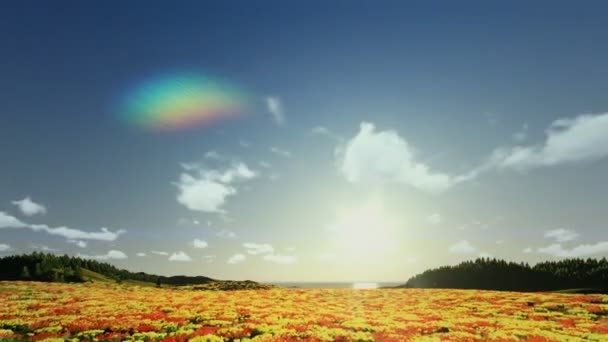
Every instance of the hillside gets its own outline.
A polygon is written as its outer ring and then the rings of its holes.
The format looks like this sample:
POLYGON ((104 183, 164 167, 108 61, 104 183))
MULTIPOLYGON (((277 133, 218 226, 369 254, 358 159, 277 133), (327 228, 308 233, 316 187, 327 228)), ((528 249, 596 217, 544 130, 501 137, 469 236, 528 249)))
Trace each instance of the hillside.
POLYGON ((167 277, 141 272, 131 272, 127 270, 117 268, 111 264, 77 257, 63 256, 35 252, 28 255, 13 255, 0 258, 0 280, 31 280, 53 282, 93 282, 106 283, 113 282, 142 286, 156 286, 160 285, 179 286, 191 285, 193 289, 220 290, 251 289, 263 289, 271 287, 251 281, 242 282, 218 280, 203 276, 188 276, 180 275, 167 277))
POLYGON ((539 263, 533 266, 523 263, 507 262, 503 260, 480 258, 473 261, 467 261, 454 266, 445 266, 425 271, 409 279, 401 288, 442 288, 520 291, 553 291, 571 289, 575 291, 588 293, 595 292, 608 293, 608 262, 605 257, 600 260, 594 259, 567 259, 559 261, 551 261, 539 263))

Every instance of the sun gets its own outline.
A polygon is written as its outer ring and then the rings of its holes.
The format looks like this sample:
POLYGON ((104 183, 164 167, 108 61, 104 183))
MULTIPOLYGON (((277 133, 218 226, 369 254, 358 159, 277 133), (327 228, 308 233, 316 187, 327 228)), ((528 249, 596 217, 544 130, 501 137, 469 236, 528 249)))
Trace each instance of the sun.
POLYGON ((397 220, 386 211, 381 201, 376 200, 372 200, 358 207, 341 210, 336 221, 332 224, 328 226, 328 230, 333 234, 334 242, 336 249, 342 254, 351 258, 358 258, 363 257, 367 259, 380 257, 393 248, 396 243, 397 220))

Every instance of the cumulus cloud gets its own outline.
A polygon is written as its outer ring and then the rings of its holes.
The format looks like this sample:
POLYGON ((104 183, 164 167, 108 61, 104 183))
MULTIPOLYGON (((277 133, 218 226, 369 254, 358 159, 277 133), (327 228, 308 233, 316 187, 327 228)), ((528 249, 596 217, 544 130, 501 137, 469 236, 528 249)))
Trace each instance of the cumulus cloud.
POLYGON ((179 181, 175 184, 179 189, 177 197, 178 202, 191 210, 212 213, 226 213, 222 208, 229 196, 233 196, 237 193, 236 182, 249 180, 257 177, 257 174, 253 171, 243 162, 234 163, 226 170, 205 169, 199 166, 195 167, 184 168, 185 172, 180 175, 179 181))
POLYGON ((565 242, 575 240, 579 237, 579 234, 574 231, 565 229, 556 229, 554 230, 550 230, 545 232, 544 236, 545 238, 554 239, 558 242, 565 242))
POLYGON ((263 257, 264 260, 275 263, 280 264, 291 264, 295 263, 297 260, 296 256, 286 255, 268 254, 263 257))
POLYGON ((117 250, 111 250, 106 253, 107 254, 99 255, 94 255, 78 254, 78 258, 79 257, 87 259, 106 260, 116 260, 127 259, 128 257, 124 252, 117 250))
POLYGON ((115 241, 118 237, 126 232, 126 230, 111 231, 107 228, 103 227, 97 232, 91 232, 83 231, 66 227, 49 227, 43 224, 41 225, 31 225, 28 227, 35 231, 43 231, 49 234, 61 236, 71 240, 88 240, 111 241, 115 241))
POLYGON ((524 124, 520 130, 513 135, 513 139, 517 142, 522 142, 526 139, 527 135, 528 128, 528 124, 524 124))
POLYGON ((335 140, 339 141, 343 140, 343 138, 326 127, 322 126, 317 126, 313 128, 312 128, 310 132, 311 135, 316 136, 322 136, 335 140))
POLYGON ((205 241, 197 238, 193 240, 192 243, 195 248, 204 248, 208 247, 208 243, 205 241))
POLYGON ((30 245, 30 248, 35 249, 39 249, 46 252, 58 252, 61 250, 49 247, 45 245, 30 245))
POLYGON ((149 253, 162 256, 168 256, 169 254, 168 252, 164 251, 152 251, 149 253))
POLYGON ((270 168, 272 165, 269 163, 265 161, 259 161, 258 164, 262 167, 266 168, 270 168))
POLYGON ((16 205, 23 214, 27 216, 30 216, 38 214, 43 214, 47 211, 45 206, 41 204, 33 202, 30 197, 26 197, 25 199, 12 201, 12 204, 16 205))
POLYGON ((246 260, 246 256, 242 254, 234 254, 228 259, 227 263, 232 264, 238 264, 246 260))
POLYGON ((285 117, 281 100, 277 97, 269 96, 265 98, 268 111, 271 115, 276 125, 283 125, 285 122, 285 117))
POLYGON ((247 253, 253 255, 264 254, 273 253, 274 249, 272 245, 266 243, 262 244, 247 242, 242 245, 247 249, 247 253))
POLYGON ((456 243, 452 245, 448 248, 449 253, 462 254, 472 254, 477 252, 477 248, 474 247, 471 243, 466 240, 461 240, 456 243))
POLYGON ((494 151, 485 168, 494 167, 501 169, 510 169, 523 170, 547 166, 551 166, 569 163, 599 160, 608 156, 608 113, 594 115, 590 114, 582 115, 572 118, 564 118, 555 120, 545 132, 546 137, 543 143, 529 146, 518 146, 511 148, 500 148, 494 151))
POLYGON ((136 253, 136 256, 140 257, 144 257, 148 255, 147 254, 143 252, 140 252, 136 253))
POLYGON ((86 241, 78 240, 67 240, 68 243, 74 244, 79 247, 82 248, 86 248, 88 244, 86 241))
POLYGON ((272 146, 268 149, 273 153, 287 158, 291 157, 291 152, 277 147, 276 146, 272 146))
POLYGON ((567 257, 572 258, 588 256, 600 254, 608 253, 608 241, 603 241, 593 244, 583 244, 575 247, 571 249, 566 249, 560 244, 554 244, 544 247, 538 249, 538 252, 551 255, 557 257, 567 257))
POLYGON ((437 225, 441 223, 442 221, 442 216, 438 213, 433 213, 426 218, 426 222, 429 224, 433 225, 437 225))
MULTIPOLYGON (((372 123, 362 122, 357 135, 336 149, 337 163, 341 172, 349 182, 395 182, 411 186, 425 191, 437 193, 445 190, 456 184, 474 179, 483 173, 493 170, 512 170, 523 171, 535 168, 546 167, 578 162, 590 162, 608 157, 608 113, 579 115, 573 118, 564 118, 553 121, 545 131, 545 140, 535 145, 522 145, 496 148, 485 161, 468 172, 457 175, 434 171, 427 165, 417 159, 413 147, 393 130, 377 131, 372 123)), ((524 125, 513 138, 520 143, 527 138, 528 125, 524 125)))
POLYGON ((27 227, 28 225, 24 223, 15 217, 0 211, 0 228, 18 228, 27 227))
POLYGON ((10 245, 4 243, 0 243, 0 252, 5 252, 11 250, 11 249, 10 245))
POLYGON ((394 182, 406 185, 425 191, 436 193, 444 191, 454 184, 455 180, 448 174, 432 171, 429 166, 417 160, 412 146, 394 130, 377 131, 373 123, 363 122, 357 135, 348 141, 337 149, 338 165, 340 170, 347 180, 352 183, 367 182, 394 182))
POLYGON ((192 261, 192 258, 188 255, 182 251, 181 251, 171 254, 171 256, 167 259, 170 261, 174 261, 187 262, 192 261))
POLYGON ((220 231, 216 233, 216 236, 220 238, 227 239, 234 239, 238 236, 234 232, 227 230, 223 229, 225 230, 220 230, 220 231))
POLYGON ((69 240, 90 240, 111 241, 115 241, 118 237, 126 232, 126 230, 111 231, 107 228, 103 227, 97 232, 91 232, 65 227, 50 227, 45 224, 28 224, 21 221, 14 217, 3 212, 0 212, 0 228, 28 228, 36 232, 41 231, 53 235, 61 236, 69 240))
POLYGON ((528 248, 525 248, 522 252, 526 254, 532 253, 533 249, 530 247, 526 247, 528 248))

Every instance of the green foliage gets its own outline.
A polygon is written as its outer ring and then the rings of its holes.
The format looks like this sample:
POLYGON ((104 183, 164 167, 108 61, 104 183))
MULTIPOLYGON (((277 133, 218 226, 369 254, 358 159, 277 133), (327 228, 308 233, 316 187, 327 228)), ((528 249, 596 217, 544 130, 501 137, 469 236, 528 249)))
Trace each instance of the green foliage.
POLYGON ((31 275, 28 267, 27 266, 23 266, 22 272, 20 274, 20 278, 25 279, 30 279, 31 277, 31 275))
POLYGON ((82 282, 87 280, 83 270, 88 270, 105 278, 119 282, 130 280, 160 285, 161 283, 172 285, 186 285, 205 284, 215 280, 202 276, 193 277, 185 276, 176 276, 168 277, 140 272, 136 273, 117 268, 111 264, 83 258, 57 255, 35 252, 28 255, 13 255, 0 258, 0 280, 13 280, 22 279, 57 282, 82 282), (34 270, 32 275, 30 270, 34 270))
POLYGON ((594 259, 567 259, 559 261, 549 261, 536 264, 532 267, 526 263, 517 263, 487 258, 479 258, 473 261, 467 261, 455 266, 446 266, 426 271, 409 279, 403 287, 426 288, 447 288, 522 291, 551 291, 575 288, 586 288, 604 291, 608 291, 608 262, 605 257, 600 260, 594 259))

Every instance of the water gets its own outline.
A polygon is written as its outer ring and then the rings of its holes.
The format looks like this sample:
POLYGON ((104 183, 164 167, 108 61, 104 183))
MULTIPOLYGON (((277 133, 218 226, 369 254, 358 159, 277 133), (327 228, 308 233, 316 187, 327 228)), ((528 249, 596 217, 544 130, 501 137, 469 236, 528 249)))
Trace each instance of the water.
POLYGON ((351 288, 369 288, 390 287, 404 284, 405 281, 401 282, 270 282, 269 284, 277 285, 278 286, 288 288, 315 289, 328 289, 351 288))

